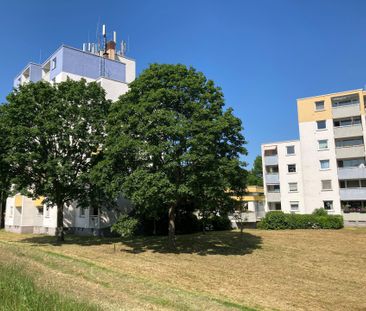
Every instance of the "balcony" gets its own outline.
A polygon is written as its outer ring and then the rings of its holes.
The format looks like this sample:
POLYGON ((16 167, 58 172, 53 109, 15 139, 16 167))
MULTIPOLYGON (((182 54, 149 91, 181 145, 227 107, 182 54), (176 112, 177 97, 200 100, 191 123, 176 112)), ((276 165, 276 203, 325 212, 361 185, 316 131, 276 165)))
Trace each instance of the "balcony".
POLYGON ((332 112, 333 118, 341 118, 350 117, 358 115, 360 115, 360 106, 359 102, 353 103, 355 104, 345 106, 335 107, 332 108, 332 112))
POLYGON ((365 155, 365 151, 363 143, 362 145, 359 145, 347 147, 343 147, 337 148, 335 149, 336 155, 337 158, 340 159, 355 158, 360 157, 364 157, 365 155))
POLYGON ((281 200, 281 193, 279 192, 267 192, 267 194, 266 198, 268 202, 280 202, 281 200))
POLYGON ((279 184, 279 174, 273 173, 275 174, 266 174, 265 178, 266 184, 279 184))
POLYGON ((340 199, 343 201, 362 200, 366 200, 366 188, 341 188, 340 191, 340 199))
MULTIPOLYGON (((362 125, 360 124, 356 124, 354 125, 348 126, 334 127, 334 137, 337 138, 344 138, 351 137, 362 136, 363 134, 362 125)), ((337 108, 335 109, 339 109, 341 108, 337 108)))
POLYGON ((340 180, 353 179, 366 179, 366 168, 364 167, 345 167, 341 168, 338 168, 338 177, 340 180))
POLYGON ((273 166, 274 165, 278 165, 278 155, 274 155, 270 156, 264 156, 264 161, 265 165, 273 166))

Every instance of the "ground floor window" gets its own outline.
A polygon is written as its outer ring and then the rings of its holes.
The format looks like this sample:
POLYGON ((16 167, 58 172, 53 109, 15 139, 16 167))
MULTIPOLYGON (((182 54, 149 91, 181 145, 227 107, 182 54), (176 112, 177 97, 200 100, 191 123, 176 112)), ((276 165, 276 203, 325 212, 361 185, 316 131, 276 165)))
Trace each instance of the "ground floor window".
POLYGON ((281 203, 279 202, 272 202, 268 203, 269 210, 273 211, 275 210, 279 210, 280 212, 281 208, 281 203))
POLYGON ((298 211, 299 209, 299 202, 297 201, 291 201, 290 203, 290 207, 291 211, 298 211))
POLYGON ((323 206, 325 210, 333 210, 333 201, 323 201, 323 206))
POLYGON ((366 201, 341 201, 341 206, 344 213, 350 213, 355 212, 366 213, 366 201))

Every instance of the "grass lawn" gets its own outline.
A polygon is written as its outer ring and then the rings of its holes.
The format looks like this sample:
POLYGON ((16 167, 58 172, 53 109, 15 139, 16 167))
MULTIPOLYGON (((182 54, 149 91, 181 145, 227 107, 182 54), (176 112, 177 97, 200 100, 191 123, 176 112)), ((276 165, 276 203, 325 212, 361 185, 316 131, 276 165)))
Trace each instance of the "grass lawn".
MULTIPOLYGON (((95 306, 105 310, 366 310, 366 229, 343 229, 338 231, 328 230, 307 230, 277 231, 245 230, 244 234, 233 231, 177 236, 177 251, 170 251, 165 237, 138 238, 121 242, 117 239, 67 237, 66 243, 62 245, 54 244, 54 237, 12 234, 0 230, 0 281, 6 279, 8 264, 22 272, 16 278, 24 276, 32 285, 35 293, 51 293, 51 298, 68 303, 80 302, 83 306, 74 310, 92 310, 95 306)), ((3 295, 0 287, 0 310, 4 310, 3 295)))

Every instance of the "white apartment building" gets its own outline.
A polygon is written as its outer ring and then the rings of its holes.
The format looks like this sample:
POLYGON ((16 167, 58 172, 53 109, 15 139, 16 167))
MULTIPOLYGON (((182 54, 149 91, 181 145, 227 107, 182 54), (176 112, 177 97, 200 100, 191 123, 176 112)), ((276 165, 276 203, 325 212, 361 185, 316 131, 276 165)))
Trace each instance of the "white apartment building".
MULTIPOLYGON (((117 51, 116 47, 117 41, 115 32, 113 32, 113 40, 107 41, 105 26, 103 26, 102 43, 87 43, 80 49, 62 45, 49 57, 42 64, 30 63, 16 76, 13 84, 15 88, 24 83, 35 82, 42 80, 52 83, 58 83, 64 81, 68 78, 75 80, 83 78, 88 82, 96 81, 106 90, 106 99, 117 100, 119 96, 128 91, 128 84, 135 80, 136 74, 136 65, 134 60, 125 56, 125 44, 121 42, 121 50, 117 51)), ((57 227, 57 208, 43 205, 43 197, 36 200, 18 194, 7 199, 5 217, 5 230, 20 233, 42 233, 54 235, 57 227)), ((102 234, 117 218, 121 210, 127 210, 131 203, 121 198, 118 202, 119 210, 111 211, 102 207, 85 209, 79 208, 75 204, 64 208, 64 226, 75 233, 82 234, 102 234)))
POLYGON ((265 205, 265 211, 281 210, 287 213, 312 213, 315 209, 323 207, 331 214, 343 214, 346 226, 366 226, 366 195, 365 140, 366 131, 365 108, 365 100, 366 92, 362 89, 348 91, 300 99, 297 100, 300 140, 271 143, 262 145, 264 187, 266 200, 265 205))

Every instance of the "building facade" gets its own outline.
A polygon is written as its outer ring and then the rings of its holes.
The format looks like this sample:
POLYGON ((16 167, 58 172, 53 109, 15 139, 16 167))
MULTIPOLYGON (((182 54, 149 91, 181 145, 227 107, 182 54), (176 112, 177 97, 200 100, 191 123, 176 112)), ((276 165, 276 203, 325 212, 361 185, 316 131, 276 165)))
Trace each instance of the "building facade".
MULTIPOLYGON (((49 57, 42 64, 30 63, 15 77, 13 85, 15 89, 25 83, 41 81, 46 81, 53 84, 62 82, 68 79, 79 80, 83 78, 88 82, 96 82, 106 90, 106 98, 115 101, 121 95, 128 91, 128 85, 136 78, 136 68, 135 61, 125 56, 124 46, 121 42, 121 51, 116 51, 116 33, 113 34, 113 40, 107 41, 105 27, 103 25, 103 44, 90 43, 84 44, 82 49, 62 45, 49 57)), ((40 233, 54 235, 57 227, 57 208, 43 204, 44 198, 40 198, 36 200, 18 194, 12 197, 7 198, 5 217, 5 230, 20 233, 40 233)), ((120 213, 130 208, 130 203, 122 198, 118 200, 118 209, 112 211, 103 207, 82 209, 73 204, 64 208, 64 226, 75 233, 84 234, 102 234, 115 221, 120 213)))
POLYGON ((266 211, 279 210, 290 213, 302 213, 309 214, 318 208, 325 208, 329 214, 342 214, 346 225, 366 226, 366 194, 365 139, 366 131, 365 108, 365 100, 366 92, 362 89, 300 99, 297 100, 300 140, 271 143, 262 145, 264 188, 266 198, 265 207, 266 211))

